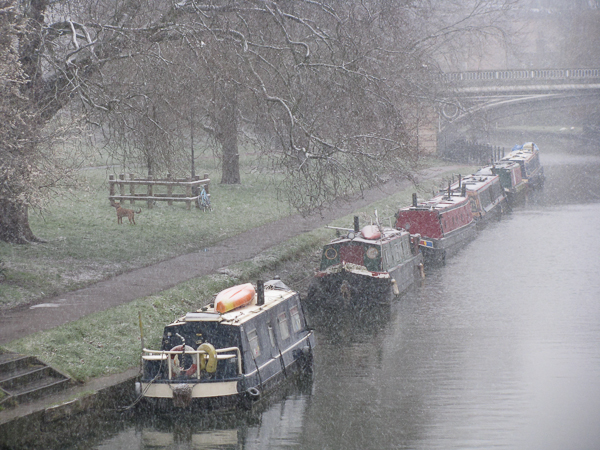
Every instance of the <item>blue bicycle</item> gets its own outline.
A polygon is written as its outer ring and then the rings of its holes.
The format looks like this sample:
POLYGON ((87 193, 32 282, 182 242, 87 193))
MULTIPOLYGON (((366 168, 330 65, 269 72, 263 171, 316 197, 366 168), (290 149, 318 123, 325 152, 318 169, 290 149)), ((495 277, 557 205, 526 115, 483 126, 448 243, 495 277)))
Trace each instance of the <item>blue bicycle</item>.
POLYGON ((212 208, 210 200, 210 194, 207 193, 204 186, 202 186, 202 188, 198 197, 197 200, 198 207, 204 211, 212 211, 212 208))

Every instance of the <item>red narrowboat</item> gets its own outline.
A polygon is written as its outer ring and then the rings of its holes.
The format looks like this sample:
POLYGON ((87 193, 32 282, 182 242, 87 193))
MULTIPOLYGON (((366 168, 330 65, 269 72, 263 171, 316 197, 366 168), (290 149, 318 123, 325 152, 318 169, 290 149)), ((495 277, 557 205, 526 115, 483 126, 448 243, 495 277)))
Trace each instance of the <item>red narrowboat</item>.
POLYGON ((478 173, 463 177, 459 177, 458 181, 452 184, 449 190, 456 195, 466 194, 470 201, 473 218, 479 223, 484 223, 494 217, 499 217, 504 211, 507 205, 507 200, 499 176, 491 174, 487 175, 478 173))
POLYGON ((413 205, 402 208, 397 213, 396 228, 402 228, 413 234, 421 234, 420 247, 426 263, 444 263, 446 258, 450 256, 475 237, 476 233, 476 228, 471 209, 469 198, 446 192, 435 197, 428 201, 417 203, 416 194, 413 194, 413 205))

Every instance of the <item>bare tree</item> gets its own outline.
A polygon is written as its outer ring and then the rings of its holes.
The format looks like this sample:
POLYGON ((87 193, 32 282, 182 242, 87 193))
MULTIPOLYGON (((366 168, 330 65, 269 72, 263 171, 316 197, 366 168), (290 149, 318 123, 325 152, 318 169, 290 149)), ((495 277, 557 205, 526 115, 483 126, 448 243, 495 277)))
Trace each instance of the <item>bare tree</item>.
MULTIPOLYGON (((436 9, 446 2, 415 0, 276 0, 99 0, 92 2, 84 0, 13 0, 6 3, 12 12, 7 18, 12 27, 25 22, 28 33, 14 33, 23 82, 16 82, 27 116, 20 115, 19 134, 31 136, 27 153, 31 161, 2 163, 5 174, 23 168, 7 183, 24 186, 22 195, 12 186, 1 199, 11 220, 2 219, 0 239, 18 242, 35 239, 26 222, 28 204, 50 185, 28 182, 37 173, 32 162, 44 160, 39 150, 42 134, 65 108, 85 114, 88 121, 101 127, 123 159, 145 164, 150 172, 182 166, 184 145, 192 129, 207 132, 219 145, 222 153, 223 183, 240 183, 238 141, 241 134, 257 142, 274 167, 285 171, 284 190, 293 206, 303 211, 326 206, 331 200, 376 184, 388 176, 408 176, 417 157, 411 141, 411 125, 406 113, 417 103, 435 101, 436 52, 462 29, 467 30, 480 16, 478 6, 489 2, 471 0, 477 8, 467 9, 467 17, 436 15, 436 9)), ((458 8, 464 2, 448 1, 458 8)))

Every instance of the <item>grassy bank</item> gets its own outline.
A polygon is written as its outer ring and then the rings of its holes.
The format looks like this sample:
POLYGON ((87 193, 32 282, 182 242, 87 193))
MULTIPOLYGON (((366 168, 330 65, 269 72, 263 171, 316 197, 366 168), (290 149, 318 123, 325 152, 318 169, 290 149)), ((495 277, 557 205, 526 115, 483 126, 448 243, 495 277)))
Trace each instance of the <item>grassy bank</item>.
POLYGON ((212 173, 211 196, 214 211, 204 212, 196 208, 187 211, 184 203, 174 203, 171 207, 165 202, 159 202, 150 210, 143 201, 130 206, 128 201, 123 207, 143 210, 135 218, 137 225, 117 224, 116 212, 108 202, 108 171, 99 169, 83 171, 82 176, 86 188, 75 195, 65 192, 55 198, 43 213, 31 212, 30 223, 35 234, 47 242, 42 244, 20 245, 0 243, 0 260, 3 264, 4 279, 0 282, 0 308, 26 303, 82 287, 125 271, 145 266, 182 254, 202 249, 233 235, 292 214, 290 208, 278 198, 273 178, 250 172, 243 174, 243 185, 219 185, 219 172, 212 173))
MULTIPOLYGON (((197 278, 160 293, 102 312, 93 314, 77 321, 54 329, 34 334, 12 342, 5 346, 7 350, 36 356, 47 363, 81 381, 108 374, 118 373, 139 364, 141 343, 138 319, 141 315, 146 347, 159 349, 162 330, 165 324, 189 311, 198 309, 212 300, 214 294, 231 285, 255 280, 259 278, 267 279, 278 273, 291 288, 299 290, 312 275, 315 258, 323 244, 330 240, 334 234, 332 230, 321 228, 301 235, 260 254, 251 260, 238 263, 229 267, 226 275, 220 274, 197 278)), ((357 214, 366 218, 373 215, 374 209, 387 225, 386 218, 391 217, 398 207, 409 203, 414 188, 409 188, 335 221, 331 225, 349 227, 352 222, 352 216, 357 214)), ((427 181, 418 187, 425 198, 433 186, 440 185, 440 179, 427 181)))
MULTIPOLYGON (((276 186, 282 175, 259 173, 250 156, 241 158, 242 185, 219 185, 221 174, 218 165, 213 159, 205 158, 201 164, 197 162, 197 173, 208 173, 212 181, 210 189, 213 211, 204 212, 196 208, 187 211, 185 203, 174 203, 171 207, 165 202, 158 202, 149 210, 145 202, 136 202, 135 206, 125 202, 124 207, 142 211, 135 218, 137 225, 118 225, 115 210, 108 201, 108 175, 113 174, 118 176, 119 168, 89 168, 81 171, 81 189, 76 192, 65 190, 58 192, 43 212, 35 211, 30 212, 30 224, 35 234, 46 242, 42 244, 18 245, 0 242, 0 309, 33 302, 81 288, 123 272, 153 264, 183 254, 200 250, 242 232, 279 219, 294 213, 277 192, 276 186)), ((444 164, 431 159, 426 165, 444 164)))

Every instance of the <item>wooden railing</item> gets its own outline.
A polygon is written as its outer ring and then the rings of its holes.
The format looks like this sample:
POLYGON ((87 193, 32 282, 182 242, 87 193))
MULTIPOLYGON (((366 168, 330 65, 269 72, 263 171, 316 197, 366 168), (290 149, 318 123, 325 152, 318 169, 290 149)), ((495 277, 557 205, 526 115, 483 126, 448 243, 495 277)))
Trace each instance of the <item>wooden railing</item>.
POLYGON ((203 187, 208 196, 210 180, 206 173, 201 180, 198 176, 193 178, 177 179, 173 178, 168 173, 166 179, 154 179, 151 175, 144 179, 140 178, 135 178, 133 174, 129 174, 129 178, 126 178, 125 174, 120 174, 117 180, 114 175, 109 175, 109 200, 122 202, 128 200, 133 204, 137 200, 146 201, 149 209, 151 209, 156 201, 166 201, 170 206, 175 202, 186 202, 187 210, 191 209, 191 203, 194 202, 197 206, 197 201, 203 187), (156 192, 155 187, 162 187, 166 187, 166 192, 156 192), (146 192, 142 193, 136 192, 136 187, 144 187, 146 192), (176 188, 183 190, 183 193, 173 193, 176 188), (125 191, 127 186, 129 187, 128 192, 125 191))

